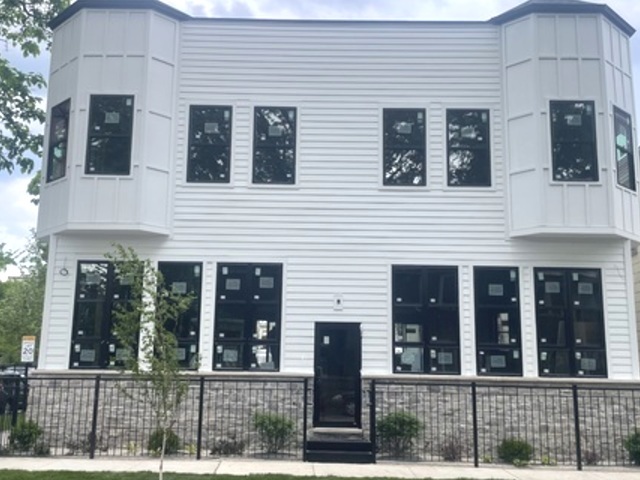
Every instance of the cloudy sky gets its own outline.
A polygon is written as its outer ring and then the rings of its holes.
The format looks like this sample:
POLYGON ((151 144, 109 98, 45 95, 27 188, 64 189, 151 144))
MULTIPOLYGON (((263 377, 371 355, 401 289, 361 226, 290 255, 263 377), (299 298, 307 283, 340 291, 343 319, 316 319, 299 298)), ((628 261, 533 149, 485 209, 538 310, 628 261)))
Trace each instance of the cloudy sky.
MULTIPOLYGON (((416 21, 459 20, 486 20, 520 4, 523 0, 315 0, 164 0, 170 5, 193 16, 200 17, 221 17, 289 19, 408 20, 416 21)), ((30 177, 16 172, 12 175, 0 171, 0 193, 4 206, 0 211, 0 243, 6 243, 10 250, 19 250, 23 246, 31 228, 35 228, 37 209, 30 203, 26 190, 30 177)), ((606 3, 635 28, 640 30, 640 0, 594 0, 594 3, 606 3)), ((36 60, 26 61, 0 44, 1 55, 7 56, 22 68, 46 73, 48 68, 48 57, 44 56, 36 60)), ((640 112, 640 33, 636 33, 632 39, 636 100, 636 112, 640 112)))

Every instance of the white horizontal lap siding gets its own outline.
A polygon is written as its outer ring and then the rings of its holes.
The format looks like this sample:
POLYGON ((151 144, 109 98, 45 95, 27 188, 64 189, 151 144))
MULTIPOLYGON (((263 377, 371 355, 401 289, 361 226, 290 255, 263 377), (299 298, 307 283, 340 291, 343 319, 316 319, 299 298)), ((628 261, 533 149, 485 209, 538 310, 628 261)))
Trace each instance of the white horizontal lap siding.
POLYGON ((310 372, 313 366, 313 339, 315 322, 339 321, 360 323, 363 337, 363 364, 369 372, 388 372, 388 362, 390 351, 387 303, 387 270, 384 265, 371 265, 367 263, 335 261, 329 257, 323 265, 318 264, 318 259, 301 257, 290 260, 287 265, 286 316, 283 332, 282 362, 285 370, 310 372), (335 296, 340 296, 341 304, 340 308, 334 308, 335 296))
POLYGON ((412 98, 417 96, 450 95, 452 91, 475 98, 499 95, 499 50, 497 29, 487 25, 444 26, 405 23, 400 25, 382 26, 374 24, 355 26, 351 24, 307 24, 302 27, 267 22, 211 23, 189 22, 183 26, 180 84, 182 96, 206 94, 213 87, 217 95, 252 96, 261 94, 292 98, 304 96, 305 100, 349 97, 353 99, 376 98, 383 96, 412 98))
POLYGON ((632 362, 629 356, 629 331, 622 249, 625 243, 616 241, 582 242, 522 241, 498 244, 489 252, 481 246, 475 249, 448 245, 447 241, 425 247, 400 245, 371 247, 364 244, 341 244, 337 240, 333 245, 297 244, 294 249, 283 237, 280 242, 260 242, 260 236, 252 243, 239 233, 234 242, 227 242, 211 232, 200 240, 174 238, 170 240, 112 236, 108 239, 98 236, 59 237, 52 295, 47 368, 66 368, 68 361, 76 267, 79 260, 101 260, 113 241, 135 246, 141 256, 159 260, 204 261, 201 341, 202 369, 210 370, 215 294, 215 262, 254 261, 285 262, 281 371, 288 373, 308 373, 312 371, 314 322, 345 321, 361 323, 363 332, 363 364, 366 375, 390 373, 392 339, 390 307, 390 267, 395 264, 460 265, 462 351, 465 373, 472 373, 474 349, 472 267, 476 265, 512 265, 521 267, 523 349, 526 375, 535 375, 537 348, 535 344, 535 305, 531 283, 532 267, 585 267, 602 268, 603 274, 610 377, 629 378, 632 362), (342 308, 334 309, 334 298, 340 295, 342 308), (64 266, 70 274, 64 278, 59 272, 64 266))
POLYGON ((629 325, 630 318, 634 318, 631 311, 635 306, 628 301, 632 292, 627 292, 627 281, 626 274, 631 270, 618 266, 606 268, 603 274, 603 279, 606 289, 604 293, 606 302, 606 324, 608 347, 609 372, 613 372, 620 378, 633 378, 634 372, 632 366, 636 351, 632 352, 633 343, 631 339, 631 331, 633 327, 629 325))

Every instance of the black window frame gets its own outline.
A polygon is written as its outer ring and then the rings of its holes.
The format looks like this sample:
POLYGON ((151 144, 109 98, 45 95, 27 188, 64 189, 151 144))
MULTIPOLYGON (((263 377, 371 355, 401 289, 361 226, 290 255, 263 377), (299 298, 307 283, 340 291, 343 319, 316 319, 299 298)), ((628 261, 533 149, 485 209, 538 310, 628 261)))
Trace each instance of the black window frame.
POLYGON ((189 111, 189 126, 187 156, 187 183, 205 183, 226 184, 230 183, 231 171, 231 150, 233 130, 233 107, 228 105, 191 105, 189 111), (198 130, 195 126, 201 122, 198 117, 202 117, 202 127, 198 130), (218 131, 207 132, 207 124, 218 131))
POLYGON ((596 117, 595 101, 590 100, 551 100, 549 104, 549 119, 551 135, 552 179, 557 182, 599 182, 599 177, 597 142, 596 117), (569 117, 573 118, 580 114, 580 125, 566 126, 560 121, 560 117, 564 117, 566 124, 572 121, 569 117), (584 165, 578 169, 580 162, 578 153, 584 154, 588 152, 591 157, 589 160, 584 161, 584 165), (583 128, 584 118, 591 118, 590 122, 583 128), (585 113, 573 113, 579 109, 583 109, 585 113), (573 173, 575 169, 579 173, 573 173))
POLYGON ((633 124, 631 114, 615 106, 613 107, 614 125, 614 138, 617 185, 636 192, 635 153, 633 137, 633 124), (627 146, 621 145, 618 141, 618 133, 619 129, 628 129, 627 146), (626 171, 626 176, 621 174, 626 171), (621 159, 625 159, 624 163, 621 159))
POLYGON ((252 173, 252 184, 257 185, 296 185, 298 112, 296 107, 272 106, 254 106, 252 173), (283 126, 279 124, 271 125, 264 119, 265 113, 269 111, 285 112, 289 122, 283 126), (282 135, 274 135, 280 126, 285 131, 282 135), (268 177, 266 171, 271 170, 272 177, 268 177), (273 172, 279 170, 278 175, 273 172))
POLYGON ((46 177, 46 183, 52 182, 66 176, 68 145, 70 122, 70 117, 71 99, 69 98, 53 107, 51 110, 49 134, 49 141, 47 158, 46 177), (62 133, 58 132, 61 127, 62 133))
POLYGON ((446 112, 447 150, 447 186, 452 187, 492 187, 491 148, 491 120, 490 109, 472 108, 449 108, 446 112), (467 162, 470 166, 465 174, 468 178, 454 173, 462 170, 454 168, 452 159, 457 155, 467 154, 471 158, 467 162), (457 129, 452 128, 454 115, 461 119, 475 117, 480 119, 474 123, 461 124, 457 129), (476 125, 476 135, 468 138, 461 134, 456 135, 455 130, 462 131, 464 126, 476 125))
POLYGON ((475 326, 477 371, 478 375, 502 376, 521 376, 523 372, 522 362, 521 323, 519 292, 519 269, 515 267, 475 266, 474 272, 475 326))
POLYGON ((119 305, 128 303, 131 299, 132 291, 130 284, 118 275, 113 263, 105 260, 79 260, 77 264, 77 270, 75 286, 73 323, 71 335, 71 349, 69 363, 70 369, 98 369, 121 368, 125 362, 126 350, 119 348, 121 345, 114 333, 115 317, 115 312, 119 305), (82 270, 85 265, 99 265, 103 273, 98 288, 103 288, 101 296, 99 292, 92 296, 83 285, 96 285, 95 281, 87 282, 87 274, 82 270), (87 318, 94 321, 100 317, 99 323, 93 323, 97 331, 85 333, 83 318, 87 318), (94 306, 93 313, 90 317, 82 317, 86 312, 85 307, 90 307, 94 306), (94 348, 82 348, 88 345, 94 348), (93 354, 93 360, 88 359, 93 354), (124 355, 119 357, 120 351, 124 355))
POLYGON ((85 165, 85 174, 90 175, 119 176, 128 176, 131 172, 131 165, 133 134, 133 127, 135 119, 135 100, 134 95, 100 95, 90 95, 90 103, 87 136, 87 143, 85 165), (114 111, 105 111, 98 105, 101 100, 105 101, 109 99, 120 99, 124 104, 125 109, 114 111), (120 124, 121 118, 127 122, 120 131, 100 131, 103 126, 116 123, 120 124), (107 113, 117 114, 117 122, 113 121, 114 117, 107 122, 107 113), (113 156, 113 152, 108 151, 113 148, 122 150, 118 156, 113 156), (103 122, 98 118, 100 114, 105 114, 103 122))
POLYGON ((543 377, 564 377, 607 378, 607 371, 606 333, 604 321, 603 287, 601 270, 596 268, 550 268, 534 268, 534 284, 536 303, 536 315, 539 375, 543 377), (588 369, 595 373, 589 374, 588 369))
POLYGON ((176 319, 165 324, 166 328, 176 336, 177 346, 177 357, 180 368, 193 370, 199 367, 199 344, 201 321, 202 279, 203 266, 202 262, 171 261, 158 261, 158 270, 161 275, 165 288, 171 293, 185 296, 190 294, 193 298, 191 305, 176 319))
POLYGON ((401 374, 459 375, 461 371, 460 354, 460 325, 459 272, 457 266, 429 266, 393 265, 392 270, 393 373, 401 374))
POLYGON ((383 108, 383 147, 382 170, 383 185, 392 187, 425 186, 427 181, 426 160, 426 110, 422 108, 383 108), (395 172, 402 170, 398 164, 406 162, 413 164, 413 170, 401 172, 396 175, 392 175, 392 167, 396 167, 395 172), (400 131, 402 127, 406 127, 404 132, 400 131), (413 131, 415 126, 417 133, 413 131))
POLYGON ((217 267, 213 365, 214 370, 265 372, 280 371, 281 342, 283 266, 279 263, 220 263, 217 267), (261 365, 258 357, 264 354, 264 361, 261 365))

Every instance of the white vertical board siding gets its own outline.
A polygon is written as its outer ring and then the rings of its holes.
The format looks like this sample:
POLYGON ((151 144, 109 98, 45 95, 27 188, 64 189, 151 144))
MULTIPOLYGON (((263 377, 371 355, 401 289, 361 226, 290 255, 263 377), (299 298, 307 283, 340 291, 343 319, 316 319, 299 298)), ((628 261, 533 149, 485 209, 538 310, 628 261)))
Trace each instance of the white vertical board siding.
MULTIPOLYGON (((55 31, 53 38, 47 96, 47 125, 50 124, 52 108, 64 101, 71 98, 71 117, 77 111, 76 100, 76 94, 78 87, 78 71, 82 22, 79 17, 74 17, 55 31)), ((60 229, 66 224, 67 220, 70 190, 71 158, 72 153, 70 148, 67 153, 67 166, 64 177, 50 183, 46 182, 47 172, 43 170, 37 229, 42 234, 60 229)), ((46 171, 47 165, 49 138, 49 131, 45 128, 43 167, 46 171)), ((76 138, 77 122, 71 121, 69 128, 69 138, 72 142, 76 138)))
MULTIPOLYGON (((617 107, 631 115, 634 127, 636 127, 632 75, 629 38, 604 18, 600 24, 603 34, 602 46, 604 59, 604 81, 609 111, 607 117, 607 127, 613 133, 613 106, 617 107)), ((612 174, 616 187, 613 191, 613 197, 615 220, 624 230, 636 232, 640 231, 640 205, 637 192, 640 184, 638 180, 639 173, 638 166, 638 155, 635 155, 636 191, 634 192, 622 187, 618 186, 616 180, 617 168, 615 156, 615 139, 612 133, 611 140, 606 143, 607 152, 611 159, 612 174)), ((634 141, 633 151, 637 152, 638 139, 636 134, 634 141)))
POLYGON ((81 11, 55 30, 49 100, 51 107, 71 96, 71 106, 67 176, 63 179, 43 186, 42 210, 39 216, 39 234, 43 237, 52 233, 100 229, 107 230, 126 230, 168 234, 171 195, 175 105, 177 51, 179 47, 179 23, 154 12, 117 10, 113 11, 96 9, 81 11), (91 95, 134 95, 134 110, 130 175, 93 175, 85 173, 89 112, 91 95))
POLYGON ((628 112, 633 112, 628 38, 600 15, 530 15, 504 26, 505 94, 509 175, 513 194, 509 196, 511 235, 518 236, 537 234, 615 234, 638 240, 640 233, 640 207, 636 194, 617 186, 614 155, 612 105, 625 105, 628 112), (596 109, 596 138, 599 178, 597 182, 553 182, 550 133, 549 104, 550 100, 580 100, 593 101, 596 109))

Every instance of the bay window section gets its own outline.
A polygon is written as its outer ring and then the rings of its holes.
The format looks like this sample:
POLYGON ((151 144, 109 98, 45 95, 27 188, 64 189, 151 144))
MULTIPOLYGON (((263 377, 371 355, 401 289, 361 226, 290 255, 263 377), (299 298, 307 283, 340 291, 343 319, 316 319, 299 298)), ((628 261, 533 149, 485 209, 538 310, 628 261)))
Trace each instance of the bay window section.
POLYGON ((129 95, 91 95, 90 104, 85 174, 114 175, 130 175, 134 103, 134 97, 129 95))
POLYGON ((388 186, 422 186, 426 185, 425 109, 383 109, 383 185, 388 186))
POLYGON ((536 268, 535 273, 536 313, 538 340, 538 357, 539 372, 541 376, 579 376, 602 377, 607 376, 606 355, 601 276, 600 271, 595 269, 564 269, 536 268))
POLYGON ((231 146, 232 126, 232 108, 228 106, 190 106, 189 139, 187 173, 187 182, 196 183, 229 183, 230 179, 231 146))
POLYGON ((489 110, 469 109, 447 109, 447 118, 448 141, 447 145, 448 165, 448 186, 477 187, 491 187, 490 125, 489 118, 489 110))
POLYGON ((630 115, 614 106, 614 133, 617 182, 619 185, 634 191, 636 190, 636 185, 634 155, 634 146, 632 134, 632 124, 630 115))
POLYGON ((253 184, 295 184, 296 145, 296 121, 297 109, 290 107, 255 107, 254 114, 254 141, 253 164, 253 184))
POLYGON ((214 369, 275 371, 279 370, 282 278, 282 266, 278 264, 237 264, 219 264, 217 274, 214 358, 214 369))
POLYGON ((190 369, 197 369, 199 361, 198 349, 199 343, 202 264, 191 262, 159 262, 158 269, 162 275, 165 287, 173 294, 184 296, 190 295, 193 299, 188 309, 183 312, 176 318, 168 322, 165 326, 168 330, 175 334, 177 342, 177 358, 181 368, 190 369))
POLYGON ((52 108, 50 121, 49 140, 49 145, 47 158, 46 179, 47 183, 52 182, 66 175, 70 111, 70 98, 52 108))
POLYGON ((394 372, 402 373, 460 374, 460 358, 458 280, 457 267, 404 266, 394 266, 392 270, 394 372))
POLYGON ((591 182, 598 181, 597 153, 596 142, 595 115, 594 101, 551 101, 550 106, 553 179, 557 181, 576 181, 591 182))
POLYGON ((507 267, 475 267, 474 275, 477 369, 478 375, 522 375, 522 360, 520 322, 519 287, 519 277, 517 268, 507 267))

